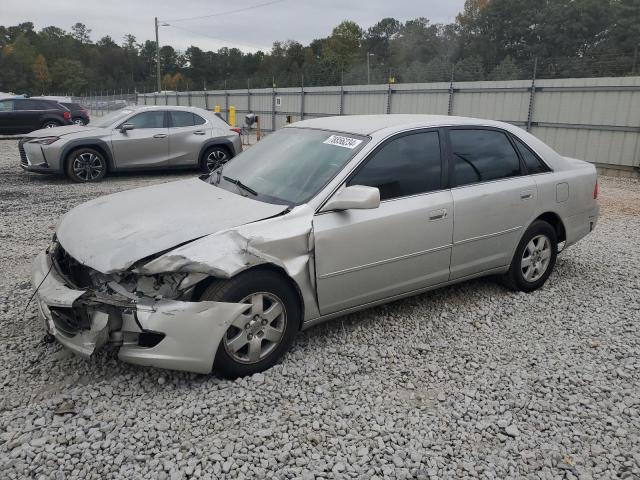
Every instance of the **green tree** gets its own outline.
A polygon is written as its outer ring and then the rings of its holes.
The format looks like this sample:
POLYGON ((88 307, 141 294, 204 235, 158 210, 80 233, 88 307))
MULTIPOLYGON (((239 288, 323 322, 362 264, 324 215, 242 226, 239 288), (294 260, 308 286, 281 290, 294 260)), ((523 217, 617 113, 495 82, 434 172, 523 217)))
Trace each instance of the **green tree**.
POLYGON ((52 89, 60 93, 78 94, 87 86, 86 72, 81 62, 74 60, 64 58, 56 61, 51 70, 52 89))
POLYGON ((36 92, 37 90, 41 93, 45 93, 50 82, 49 70, 48 69, 45 57, 41 54, 38 54, 34 62, 32 67, 34 76, 36 92))
POLYGON ((71 27, 72 37, 82 44, 90 44, 91 42, 90 35, 92 30, 87 28, 85 24, 78 22, 71 27))

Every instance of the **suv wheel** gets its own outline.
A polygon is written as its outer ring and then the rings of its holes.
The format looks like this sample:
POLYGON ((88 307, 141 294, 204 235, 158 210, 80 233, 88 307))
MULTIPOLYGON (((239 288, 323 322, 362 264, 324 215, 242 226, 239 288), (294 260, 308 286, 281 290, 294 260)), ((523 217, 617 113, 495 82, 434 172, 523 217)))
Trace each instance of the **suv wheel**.
POLYGON ((73 121, 74 124, 78 126, 85 126, 86 124, 86 122, 81 118, 74 118, 73 121))
POLYGON ((69 178, 76 182, 83 183, 100 181, 106 175, 107 167, 107 163, 103 154, 95 149, 87 148, 84 148, 73 151, 69 156, 66 163, 66 172, 69 178))
POLYGON ((230 160, 231 156, 229 152, 225 147, 219 146, 214 146, 207 149, 203 155, 200 168, 205 173, 210 173, 218 169, 230 160))
POLYGON ((557 254, 557 236, 554 228, 545 221, 535 221, 527 230, 523 236, 516 250, 509 270, 502 278, 504 284, 510 289, 531 292, 541 287, 549 277, 555 265, 557 254))
POLYGON ((289 349, 299 328, 302 313, 298 297, 289 284, 282 276, 272 271, 246 271, 229 280, 215 281, 200 296, 200 301, 216 301, 251 304, 251 309, 233 321, 225 333, 217 349, 213 367, 216 372, 225 378, 234 378, 260 372, 273 366, 289 349))
POLYGON ((56 121, 50 120, 43 122, 42 128, 54 128, 62 125, 56 121))

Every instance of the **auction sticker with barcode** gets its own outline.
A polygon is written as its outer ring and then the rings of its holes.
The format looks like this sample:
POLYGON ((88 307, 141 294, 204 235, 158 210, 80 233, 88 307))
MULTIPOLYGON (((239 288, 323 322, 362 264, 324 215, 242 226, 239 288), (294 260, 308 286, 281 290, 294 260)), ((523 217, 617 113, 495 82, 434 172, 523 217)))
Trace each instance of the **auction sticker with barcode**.
POLYGON ((357 139, 353 138, 335 135, 332 135, 326 140, 322 143, 326 144, 338 146, 350 149, 354 149, 355 148, 362 143, 362 140, 357 139))

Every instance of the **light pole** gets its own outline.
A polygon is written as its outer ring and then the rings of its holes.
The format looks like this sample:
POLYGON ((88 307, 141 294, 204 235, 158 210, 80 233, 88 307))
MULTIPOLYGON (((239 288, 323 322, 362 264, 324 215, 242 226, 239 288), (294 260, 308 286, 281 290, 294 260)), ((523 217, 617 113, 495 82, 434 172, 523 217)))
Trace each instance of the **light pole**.
POLYGON ((159 26, 157 17, 155 17, 155 27, 156 49, 156 58, 157 90, 159 94, 161 91, 161 81, 160 74, 161 76, 160 57, 159 34, 158 35, 159 26))
POLYGON ((372 53, 367 52, 367 84, 370 84, 370 57, 375 55, 372 53))

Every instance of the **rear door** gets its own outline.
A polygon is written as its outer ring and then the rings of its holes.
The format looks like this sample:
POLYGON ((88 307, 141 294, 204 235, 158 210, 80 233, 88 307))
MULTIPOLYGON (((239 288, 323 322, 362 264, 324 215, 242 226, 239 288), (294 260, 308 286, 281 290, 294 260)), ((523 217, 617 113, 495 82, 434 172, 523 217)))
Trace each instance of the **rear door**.
POLYGON ((380 190, 381 204, 377 209, 322 212, 314 216, 315 259, 318 297, 321 314, 328 314, 403 294, 448 280, 453 225, 451 191, 446 187, 439 131, 433 130, 408 133, 394 137, 375 150, 346 184, 374 186, 380 190))
POLYGON ((135 114, 113 130, 111 139, 114 158, 114 162, 117 168, 140 168, 164 166, 168 165, 169 151, 169 143, 166 110, 151 110, 135 114), (125 123, 134 125, 135 129, 122 132, 120 130, 120 126, 125 123))
POLYGON ((42 102, 37 100, 25 99, 23 100, 16 100, 14 104, 15 116, 15 124, 18 132, 28 132, 42 128, 41 127, 42 102))
POLYGON ((169 164, 173 166, 194 166, 198 164, 200 150, 206 139, 211 138, 211 125, 201 116, 187 110, 168 110, 169 126, 169 164))
POLYGON ((454 209, 453 249, 451 263, 451 279, 457 279, 507 265, 511 262, 511 257, 523 232, 535 213, 537 196, 537 186, 531 177, 522 175, 526 172, 509 136, 502 130, 477 127, 447 128, 450 145, 450 171, 454 209))

